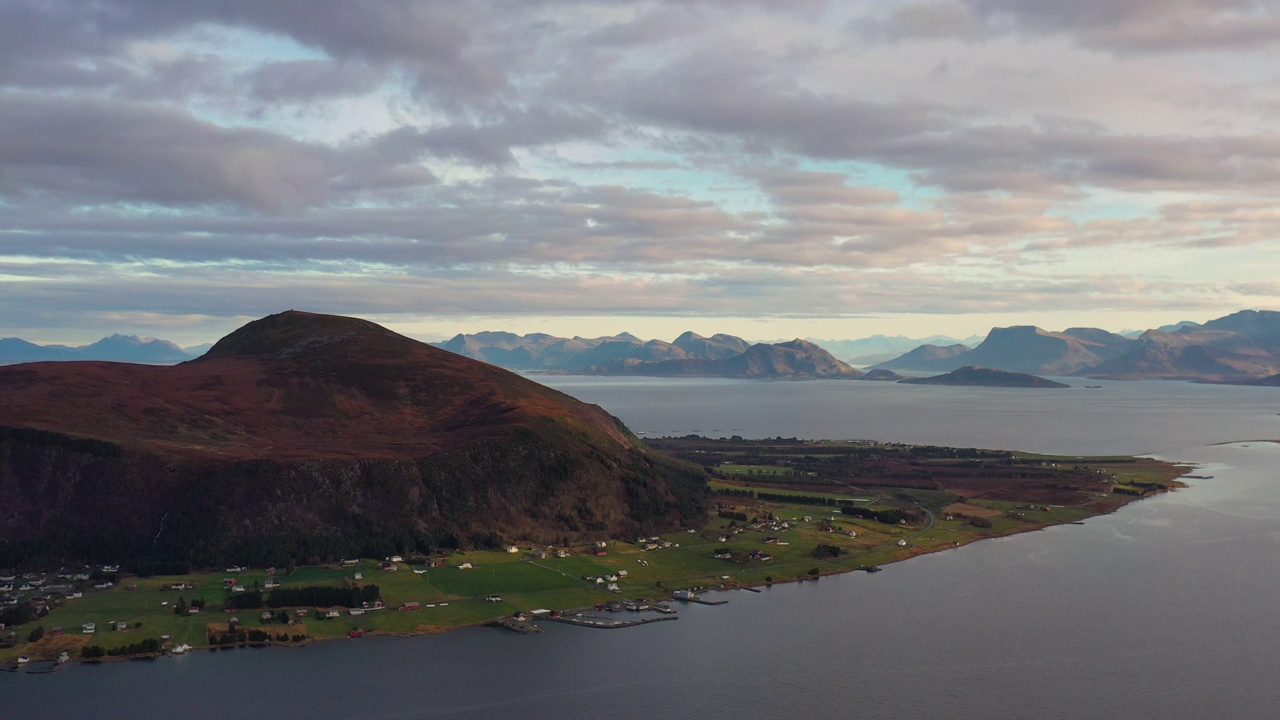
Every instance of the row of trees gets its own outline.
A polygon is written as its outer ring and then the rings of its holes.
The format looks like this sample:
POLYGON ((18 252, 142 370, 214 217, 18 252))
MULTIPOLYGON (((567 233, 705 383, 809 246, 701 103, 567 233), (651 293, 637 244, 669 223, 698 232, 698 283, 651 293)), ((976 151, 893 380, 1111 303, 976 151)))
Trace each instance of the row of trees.
POLYGON ((879 522, 889 524, 899 524, 904 521, 911 523, 918 522, 918 516, 914 513, 901 509, 893 508, 882 510, 874 510, 870 508, 850 505, 845 505, 841 507, 842 514, 867 519, 873 519, 879 522))
POLYGON ((850 504, 852 501, 827 497, 789 494, 745 489, 727 488, 722 488, 715 491, 717 495, 732 497, 740 497, 756 499, 763 501, 835 507, 850 504))
POLYGON ((358 587, 311 586, 292 588, 275 588, 266 600, 268 606, 274 608, 304 606, 326 607, 331 606, 359 607, 366 602, 372 603, 380 597, 380 590, 377 585, 370 584, 358 587))
POLYGON ((129 645, 117 647, 106 650, 100 645, 91 645, 83 648, 80 654, 82 658, 88 659, 99 658, 106 656, 115 657, 144 654, 154 654, 161 651, 161 641, 155 638, 149 638, 129 645))

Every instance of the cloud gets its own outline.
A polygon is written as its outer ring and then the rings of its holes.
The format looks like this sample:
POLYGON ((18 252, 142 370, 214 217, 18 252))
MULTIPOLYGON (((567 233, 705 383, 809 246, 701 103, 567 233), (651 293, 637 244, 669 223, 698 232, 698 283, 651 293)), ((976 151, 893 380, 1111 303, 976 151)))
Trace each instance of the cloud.
POLYGON ((263 131, 225 128, 197 120, 178 110, 130 103, 10 93, 0 105, 0 162, 8 182, 28 193, 53 193, 92 201, 143 202, 179 205, 230 202, 273 212, 295 211, 326 200, 327 150, 263 131))
POLYGON ((293 213, 330 202, 336 182, 354 177, 384 184, 391 175, 399 172, 401 184, 424 184, 434 181, 429 173, 404 165, 404 158, 388 157, 360 145, 343 151, 252 128, 225 128, 165 106, 122 101, 10 93, 0 105, 0 168, 10 197, 51 194, 77 202, 153 203, 176 206, 228 203, 271 213, 293 213))
POLYGON ((1172 52, 1190 50, 1237 50, 1243 47, 1272 45, 1280 41, 1280 9, 1271 2, 1252 0, 1077 0, 1069 3, 1052 0, 926 0, 922 2, 884 3, 876 13, 850 26, 865 36, 891 40, 952 38, 968 40, 1014 33, 1049 36, 1069 35, 1085 46, 1120 52, 1172 52))
POLYGON ((360 62, 336 62, 325 60, 297 60, 264 64, 250 74, 251 93, 259 100, 267 103, 282 102, 306 102, 316 100, 372 93, 385 78, 384 71, 360 62))
POLYGON ((412 306, 448 313, 729 313, 964 312, 1025 307, 1188 304, 1265 292, 1262 278, 1240 278, 1240 289, 1205 293, 1209 274, 1222 286, 1227 263, 1203 258, 1259 254, 1251 272, 1264 274, 1280 228, 1269 205, 1280 178, 1280 126, 1267 110, 1280 102, 1270 56, 1277 18, 1272 2, 975 0, 857 3, 706 0, 476 0, 311 1, 15 0, 0 5, 0 293, 46 309, 49 324, 87 311, 141 313, 164 299, 176 315, 252 316, 287 306, 381 314, 412 306), (1171 257, 1158 272, 1140 262, 1113 272, 1114 255, 1171 257))

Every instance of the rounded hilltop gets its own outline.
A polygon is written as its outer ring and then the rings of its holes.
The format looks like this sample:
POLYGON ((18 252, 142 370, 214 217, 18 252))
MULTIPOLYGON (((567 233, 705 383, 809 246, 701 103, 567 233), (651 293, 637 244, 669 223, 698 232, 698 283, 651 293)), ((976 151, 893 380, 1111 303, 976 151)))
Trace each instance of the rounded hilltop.
POLYGON ((425 345, 367 320, 351 317, 288 310, 250 322, 216 342, 197 362, 233 357, 272 360, 295 358, 307 354, 321 354, 333 359, 343 351, 351 355, 404 356, 425 345))
POLYGON ((168 367, 96 362, 31 363, 0 368, 0 455, 13 482, 0 487, 0 503, 15 516, 9 552, 44 552, 75 559, 98 543, 129 547, 140 556, 171 554, 214 564, 235 559, 237 551, 319 554, 361 554, 355 538, 401 543, 485 543, 496 537, 551 539, 620 536, 675 527, 705 513, 705 474, 700 468, 653 453, 608 412, 510 372, 427 345, 361 319, 290 311, 253 321, 222 339, 203 358, 168 367))

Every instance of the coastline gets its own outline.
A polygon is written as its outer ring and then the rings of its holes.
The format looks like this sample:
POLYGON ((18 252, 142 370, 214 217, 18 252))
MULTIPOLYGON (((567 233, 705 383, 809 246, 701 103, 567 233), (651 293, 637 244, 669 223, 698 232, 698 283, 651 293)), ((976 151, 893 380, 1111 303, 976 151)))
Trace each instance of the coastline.
MULTIPOLYGON (((725 538, 723 521, 717 528, 715 520, 695 537, 692 532, 668 534, 665 539, 651 538, 674 547, 650 551, 627 541, 613 541, 605 557, 594 557, 595 549, 578 548, 575 555, 564 558, 532 559, 525 550, 515 559, 508 552, 472 551, 451 556, 450 561, 459 565, 441 567, 410 573, 385 573, 373 578, 380 582, 435 578, 438 585, 477 579, 458 567, 474 563, 487 569, 496 582, 501 582, 503 571, 530 572, 532 567, 564 575, 560 591, 536 591, 504 601, 505 607, 516 612, 530 611, 535 607, 568 608, 602 607, 607 601, 643 598, 650 602, 673 599, 675 590, 716 591, 761 588, 783 583, 814 581, 824 577, 891 564, 988 539, 1041 530, 1056 525, 1079 523, 1084 518, 1107 514, 1142 499, 1186 486, 1179 479, 1195 471, 1194 465, 1151 459, 1171 477, 1157 489, 1147 487, 1141 494, 1127 495, 1113 492, 1072 507, 1043 508, 1018 521, 981 531, 945 515, 940 518, 928 511, 928 520, 920 526, 879 526, 868 521, 859 526, 867 533, 880 532, 884 542, 856 553, 823 559, 800 554, 774 563, 716 561, 723 572, 705 572, 707 563, 695 567, 704 574, 688 574, 689 567, 673 560, 664 566, 663 555, 680 549, 680 541, 685 540, 684 560, 704 556, 708 547, 725 538), (580 602, 530 604, 536 600, 581 598, 588 580, 571 573, 588 565, 616 573, 618 568, 632 568, 632 578, 656 564, 658 570, 615 591, 595 595, 601 599, 587 606, 580 602), (673 571, 673 567, 685 572, 684 576, 673 571), (697 538, 701 544, 689 544, 697 538)), ((492 625, 503 616, 456 615, 457 620, 442 622, 416 622, 406 626, 408 613, 388 613, 394 606, 381 613, 372 613, 358 625, 361 636, 411 637, 440 634, 467 627, 492 625), (385 621, 393 618, 401 623, 394 625, 385 621)), ((302 639, 230 642, 226 644, 202 643, 216 623, 204 623, 198 635, 187 634, 182 641, 193 646, 189 652, 259 646, 301 647, 323 640, 347 637, 346 627, 356 622, 347 617, 320 634, 310 633, 311 623, 302 639)), ((316 567, 303 565, 295 571, 299 577, 346 577, 352 569, 340 566, 316 567)), ((45 652, 31 644, 9 651, 16 659, 18 652, 38 660, 52 660, 63 643, 45 652)), ((163 652, 146 656, 130 655, 71 659, 82 662, 103 662, 134 659, 154 659, 179 641, 177 635, 163 652)), ((769 529, 753 530, 738 529, 751 547, 770 542, 769 529)), ((776 531, 778 537, 793 538, 784 532, 817 537, 816 521, 776 531)), ((481 594, 469 597, 451 595, 439 605, 459 606, 483 600, 481 594)), ((780 503, 769 505, 777 511, 790 513, 815 512, 807 508, 780 503)), ((146 592, 170 582, 173 578, 158 578, 140 582, 151 584, 138 592, 146 592)), ((791 540, 767 546, 782 554, 791 540)), ((377 568, 377 562, 364 560, 361 567, 377 568)), ((208 583, 218 572, 195 579, 208 583)), ((404 598, 403 590, 393 590, 389 593, 404 598)), ((75 648, 83 648, 89 641, 81 639, 75 648)), ((262 627, 274 629, 286 626, 266 625, 262 627)), ((0 663, 11 659, 0 654, 0 663)), ((496 609, 485 602, 482 608, 496 609)), ((834 515, 830 520, 847 520, 834 515)))

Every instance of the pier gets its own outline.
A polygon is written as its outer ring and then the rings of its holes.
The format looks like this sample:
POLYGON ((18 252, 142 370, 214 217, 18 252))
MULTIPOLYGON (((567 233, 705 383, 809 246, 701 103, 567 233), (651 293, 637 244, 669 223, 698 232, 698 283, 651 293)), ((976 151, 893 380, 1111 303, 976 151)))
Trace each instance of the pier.
POLYGON ((727 604, 729 600, 707 600, 700 597, 692 590, 683 589, 677 590, 673 593, 674 599, 682 601, 706 605, 720 605, 727 604))
POLYGON ((632 619, 620 619, 578 614, 555 617, 545 617, 540 619, 554 622, 592 628, 611 629, 630 627, 658 622, 677 620, 679 616, 668 614, 656 617, 648 617, 632 619))
POLYGON ((521 620, 508 616, 496 618, 493 622, 494 624, 522 634, 534 634, 541 633, 542 629, 529 620, 521 620))

